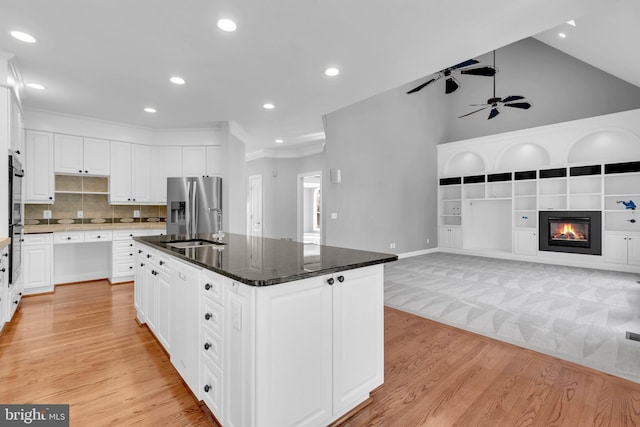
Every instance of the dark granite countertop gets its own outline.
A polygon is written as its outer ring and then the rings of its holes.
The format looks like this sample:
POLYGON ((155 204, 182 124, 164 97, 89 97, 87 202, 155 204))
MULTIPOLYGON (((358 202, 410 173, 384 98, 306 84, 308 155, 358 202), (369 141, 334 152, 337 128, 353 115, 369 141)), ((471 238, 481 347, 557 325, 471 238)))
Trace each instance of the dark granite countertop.
MULTIPOLYGON (((372 252, 320 245, 307 244, 291 241, 266 238, 254 238, 244 235, 228 233, 220 240, 225 244, 221 246, 206 246, 194 248, 181 249, 170 247, 166 243, 177 240, 183 240, 185 236, 175 235, 135 237, 134 239, 155 249, 172 255, 180 259, 223 275, 251 286, 265 286, 288 282, 397 260, 397 255, 372 252)), ((211 236, 206 233, 194 237, 211 240, 211 236)))

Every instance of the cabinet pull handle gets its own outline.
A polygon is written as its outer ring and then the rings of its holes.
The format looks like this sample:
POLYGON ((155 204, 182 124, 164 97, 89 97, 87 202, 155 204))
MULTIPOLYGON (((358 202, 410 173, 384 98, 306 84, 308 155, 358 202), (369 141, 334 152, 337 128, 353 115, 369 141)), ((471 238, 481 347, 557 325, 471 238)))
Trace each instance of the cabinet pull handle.
POLYGON ((329 285, 333 285, 334 284, 334 280, 333 278, 329 278, 328 280, 327 278, 327 282, 329 285))
POLYGON ((205 283, 205 290, 207 290, 207 291, 211 289, 212 285, 211 287, 211 284, 207 283, 206 285, 205 283))
POLYGON ((209 350, 209 349, 211 346, 211 344, 207 342, 207 343, 204 344, 204 348, 205 350, 209 350))
POLYGON ((341 276, 337 276, 339 277, 337 278, 340 283, 344 282, 345 278, 344 280, 344 276, 340 275, 341 276))
POLYGON ((210 313, 206 313, 204 317, 205 317, 205 320, 210 320, 212 318, 212 314, 210 313))
POLYGON ((211 388, 209 385, 205 385, 204 387, 204 391, 208 393, 211 388))

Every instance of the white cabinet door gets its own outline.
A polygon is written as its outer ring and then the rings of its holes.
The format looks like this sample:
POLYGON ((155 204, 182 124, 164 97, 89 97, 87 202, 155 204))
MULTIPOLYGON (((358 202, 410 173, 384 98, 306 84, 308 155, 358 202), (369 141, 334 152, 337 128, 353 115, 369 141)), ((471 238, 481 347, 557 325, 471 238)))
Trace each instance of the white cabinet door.
POLYGON ((148 202, 151 198, 151 190, 150 181, 151 177, 150 172, 150 147, 148 146, 136 144, 131 144, 131 155, 132 159, 131 166, 132 168, 131 173, 132 177, 131 198, 131 202, 148 202))
POLYGON ((627 242, 627 246, 628 250, 627 255, 628 264, 633 265, 640 265, 640 234, 636 234, 632 235, 628 235, 627 242))
POLYGON ((25 243, 22 248, 23 260, 24 294, 34 293, 34 289, 41 291, 45 291, 52 287, 52 275, 51 271, 52 261, 52 245, 48 244, 28 245, 29 236, 25 235, 25 243))
POLYGON ((131 182, 132 178, 131 171, 131 144, 127 143, 111 141, 110 146, 111 168, 110 181, 110 200, 112 203, 117 202, 131 202, 131 182))
POLYGON ((450 228, 448 227, 439 227, 438 230, 438 246, 441 247, 451 247, 451 237, 450 228))
POLYGON ((627 235, 614 233, 605 233, 605 252, 604 254, 606 262, 611 263, 627 264, 627 235))
POLYGON ((170 356, 171 362, 195 395, 199 395, 199 365, 200 343, 200 319, 198 315, 200 288, 200 270, 174 260, 173 265, 176 271, 171 284, 171 291, 170 310, 171 316, 169 337, 170 341, 170 356))
POLYGON ((56 134, 54 137, 54 167, 55 173, 76 174, 84 174, 83 161, 83 138, 78 136, 72 136, 68 135, 56 134))
POLYGON ((152 149, 152 160, 151 165, 152 169, 151 192, 151 201, 155 203, 166 204, 167 186, 167 178, 172 177, 182 177, 182 147, 153 147, 152 149))
POLYGON ((462 228, 460 227, 451 227, 451 247, 454 248, 462 248, 463 246, 463 241, 462 228))
POLYGON ((154 273, 156 273, 155 267, 151 263, 147 262, 144 267, 145 271, 144 273, 145 291, 144 298, 146 310, 146 323, 151 331, 157 336, 158 308, 158 276, 154 273))
POLYGON ((513 252, 517 254, 530 255, 537 255, 538 242, 536 230, 522 230, 518 229, 513 231, 513 252))
POLYGON ((53 203, 54 199, 54 185, 55 181, 53 151, 54 151, 53 138, 53 134, 45 132, 33 131, 28 131, 25 150, 25 203, 53 203))
POLYGON ((92 138, 84 138, 83 155, 84 172, 93 175, 110 176, 110 141, 92 138))
POLYGON ((189 177, 198 177, 205 176, 207 172, 207 164, 206 147, 202 146, 195 147, 182 147, 182 176, 189 177))
POLYGON ((206 176, 215 176, 224 177, 226 169, 225 166, 225 158, 223 151, 223 147, 219 146, 213 146, 209 147, 206 147, 206 176))
POLYGON ((171 317, 170 313, 171 291, 171 274, 164 271, 160 271, 156 270, 158 279, 157 296, 157 337, 161 343, 169 353, 171 349, 170 344, 170 327, 171 317))
POLYGON ((146 301, 145 296, 146 292, 145 285, 145 268, 144 268, 146 260, 145 258, 146 252, 142 245, 134 243, 135 256, 134 273, 135 271, 134 282, 134 307, 136 308, 137 318, 140 323, 146 323, 146 301))
POLYGON ((383 383, 384 373, 384 318, 383 269, 382 265, 346 271, 334 274, 333 299, 333 415, 341 415, 368 398, 369 392, 383 383))
POLYGON ((332 289, 322 277, 261 288, 257 293, 256 346, 256 417, 264 426, 312 426, 323 425, 332 416, 332 289))
POLYGON ((7 92, 10 100, 9 105, 9 130, 8 134, 9 140, 9 146, 22 160, 25 147, 24 146, 24 124, 23 117, 15 97, 12 93, 7 92))

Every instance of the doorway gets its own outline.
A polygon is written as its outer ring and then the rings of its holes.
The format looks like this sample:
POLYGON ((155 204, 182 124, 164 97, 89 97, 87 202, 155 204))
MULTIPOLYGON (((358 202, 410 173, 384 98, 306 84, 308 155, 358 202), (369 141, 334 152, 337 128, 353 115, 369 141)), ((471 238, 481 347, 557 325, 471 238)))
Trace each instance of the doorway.
POLYGON ((247 234, 253 237, 263 237, 263 213, 262 180, 262 175, 254 175, 249 177, 248 187, 247 225, 248 229, 247 234))
POLYGON ((322 206, 322 172, 318 171, 298 175, 298 215, 297 240, 306 244, 314 245, 318 245, 322 244, 322 225, 323 221, 322 206))

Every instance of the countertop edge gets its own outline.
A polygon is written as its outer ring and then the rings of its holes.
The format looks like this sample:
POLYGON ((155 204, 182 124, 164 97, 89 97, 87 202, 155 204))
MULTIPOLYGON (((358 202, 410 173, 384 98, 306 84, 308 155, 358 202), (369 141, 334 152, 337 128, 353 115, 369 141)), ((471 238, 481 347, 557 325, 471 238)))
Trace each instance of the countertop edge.
POLYGON ((217 273, 234 280, 250 286, 263 287, 275 285, 339 272, 381 264, 398 260, 398 255, 392 255, 374 260, 367 261, 328 268, 316 271, 309 271, 304 273, 286 276, 275 279, 263 280, 253 280, 244 278, 226 270, 209 265, 187 257, 182 254, 145 240, 146 235, 138 237, 134 237, 134 241, 144 244, 154 249, 175 257, 180 260, 192 265, 217 273))

